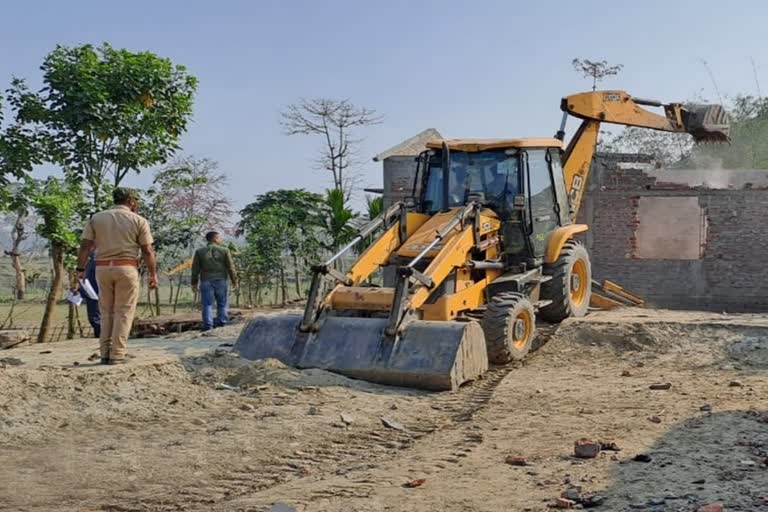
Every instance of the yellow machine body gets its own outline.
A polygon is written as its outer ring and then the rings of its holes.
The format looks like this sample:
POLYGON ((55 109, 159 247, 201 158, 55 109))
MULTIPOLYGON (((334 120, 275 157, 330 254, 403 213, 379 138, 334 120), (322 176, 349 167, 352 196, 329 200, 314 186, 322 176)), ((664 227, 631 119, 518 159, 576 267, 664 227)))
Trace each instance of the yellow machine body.
POLYGON ((500 176, 494 162, 487 178, 482 172, 483 191, 447 207, 428 208, 424 189, 416 210, 398 202, 361 229, 359 236, 324 263, 313 267, 313 277, 304 314, 255 318, 242 332, 234 350, 250 360, 271 357, 301 368, 320 368, 379 383, 436 390, 451 390, 484 374, 490 362, 501 363, 526 355, 534 333, 534 309, 550 322, 585 313, 589 305, 606 308, 630 304, 642 304, 642 300, 610 282, 593 283, 587 250, 573 238, 589 228, 576 222, 602 122, 691 134, 696 141, 728 141, 728 117, 720 106, 668 104, 635 98, 623 91, 591 91, 562 98, 563 122, 555 138, 453 139, 430 141, 417 166, 442 178, 441 204, 449 205, 449 187, 455 154, 467 161, 489 158, 502 163, 514 159, 521 189, 502 201, 503 213, 488 207, 486 182, 500 176), (554 202, 550 211, 533 210, 539 193, 532 191, 529 155, 545 156, 554 202), (341 258, 359 242, 373 236, 373 241, 344 272, 339 269, 341 258), (370 283, 379 270, 394 271, 395 286, 375 286, 370 283), (581 119, 581 125, 564 148, 565 120, 570 116, 581 119), (643 106, 662 107, 663 116, 646 110, 643 106))

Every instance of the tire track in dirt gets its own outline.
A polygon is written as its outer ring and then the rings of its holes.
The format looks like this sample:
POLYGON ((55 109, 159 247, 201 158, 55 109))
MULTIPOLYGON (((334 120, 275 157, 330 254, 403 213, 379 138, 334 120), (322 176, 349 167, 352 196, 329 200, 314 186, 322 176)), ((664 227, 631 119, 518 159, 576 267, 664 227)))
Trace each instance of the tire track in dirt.
MULTIPOLYGON (((524 363, 511 363, 507 365, 493 367, 479 380, 454 393, 442 393, 429 396, 427 406, 441 413, 441 421, 427 420, 402 424, 406 430, 402 432, 385 429, 363 432, 352 436, 353 442, 341 440, 283 458, 282 462, 290 467, 311 467, 312 487, 320 487, 315 489, 306 489, 310 485, 300 485, 306 491, 301 501, 294 501, 298 505, 306 505, 319 501, 340 498, 369 498, 383 485, 381 479, 374 480, 366 477, 366 472, 418 449, 422 441, 429 441, 430 449, 438 447, 417 463, 410 462, 409 467, 413 472, 434 475, 470 456, 486 440, 480 428, 474 422, 477 415, 485 409, 494 397, 497 389, 507 376, 524 363)), ((547 343, 556 330, 556 326, 545 326, 539 333, 536 340, 536 349, 547 343)), ((287 494, 292 494, 294 478, 257 491, 261 493, 285 484, 287 494)), ((532 352, 528 360, 538 357, 536 352, 532 352)), ((399 484, 393 481, 389 485, 399 484)))

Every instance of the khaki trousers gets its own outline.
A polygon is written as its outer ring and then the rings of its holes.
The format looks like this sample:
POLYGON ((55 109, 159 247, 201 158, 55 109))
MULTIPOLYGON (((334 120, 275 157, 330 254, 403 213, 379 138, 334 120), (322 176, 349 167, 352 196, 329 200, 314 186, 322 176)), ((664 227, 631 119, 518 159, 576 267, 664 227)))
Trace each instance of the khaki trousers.
POLYGON ((96 266, 96 277, 99 289, 99 303, 101 318, 101 327, 100 346, 101 358, 117 360, 126 359, 127 343, 135 314, 139 295, 140 281, 138 268, 131 266, 96 266))

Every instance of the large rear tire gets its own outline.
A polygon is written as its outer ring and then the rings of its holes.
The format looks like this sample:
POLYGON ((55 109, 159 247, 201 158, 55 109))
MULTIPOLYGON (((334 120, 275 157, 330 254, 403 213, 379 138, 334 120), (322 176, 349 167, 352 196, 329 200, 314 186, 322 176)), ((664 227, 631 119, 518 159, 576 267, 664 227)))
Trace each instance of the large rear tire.
POLYGON ((535 318, 534 307, 528 298, 520 293, 504 292, 493 297, 488 305, 483 318, 482 325, 486 340, 489 361, 494 364, 504 364, 514 360, 519 360, 524 358, 530 350, 535 331, 535 318))
POLYGON ((558 323, 572 316, 579 317, 585 315, 588 311, 591 295, 591 265, 588 252, 582 244, 574 240, 568 240, 565 244, 558 259, 553 264, 544 264, 543 273, 552 278, 541 285, 541 299, 552 301, 549 305, 539 308, 540 317, 549 322, 558 323))

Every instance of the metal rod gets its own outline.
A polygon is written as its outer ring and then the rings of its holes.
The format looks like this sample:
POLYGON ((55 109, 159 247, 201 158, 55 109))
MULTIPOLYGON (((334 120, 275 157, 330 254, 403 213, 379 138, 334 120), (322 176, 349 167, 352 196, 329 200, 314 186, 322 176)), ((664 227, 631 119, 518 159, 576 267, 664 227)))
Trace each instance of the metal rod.
POLYGON ((505 267, 504 262, 486 261, 470 261, 469 264, 471 267, 479 270, 492 269, 504 269, 505 267))
POLYGON ((446 141, 443 139, 442 146, 443 187, 442 193, 443 197, 443 202, 442 209, 446 211, 449 207, 450 191, 449 179, 450 177, 450 150, 446 141))
POLYGON ((473 211, 476 206, 476 203, 472 203, 459 210, 446 225, 436 233, 436 238, 413 259, 406 267, 412 268, 429 252, 452 230, 460 223, 469 212, 473 211))
POLYGON ((328 260, 323 264, 328 267, 345 253, 383 224, 387 220, 392 216, 399 213, 400 209, 404 207, 402 203, 398 202, 386 211, 376 217, 372 220, 358 232, 358 235, 348 243, 328 260))
POLYGON ((646 99, 633 97, 631 98, 636 104, 641 105, 656 107, 662 107, 663 105, 660 101, 656 100, 646 99))
MULTIPOLYGON (((423 159, 426 163, 426 155, 427 151, 423 151, 420 155, 416 157, 416 171, 414 177, 411 195, 415 197, 416 193, 417 185, 419 178, 422 162, 423 159)), ((426 172, 426 164, 425 168, 422 172, 426 172)))
POLYGON ((408 295, 409 283, 409 276, 403 273, 398 275, 398 281, 395 290, 395 295, 393 299, 392 309, 389 317, 388 324, 385 330, 385 334, 390 337, 395 338, 397 335, 398 328, 403 316, 405 308, 405 301, 408 295))
POLYGON ((315 269, 312 280, 303 318, 299 328, 301 332, 306 332, 310 330, 317 310, 317 299, 319 292, 322 275, 319 269, 315 269))
POLYGON ((401 245, 406 242, 408 232, 407 227, 407 217, 408 213, 406 207, 401 207, 399 214, 398 239, 401 245))
POLYGON ((563 115, 561 121, 560 127, 558 131, 555 136, 558 140, 563 141, 565 136, 565 130, 568 117, 568 112, 564 110, 563 115))

